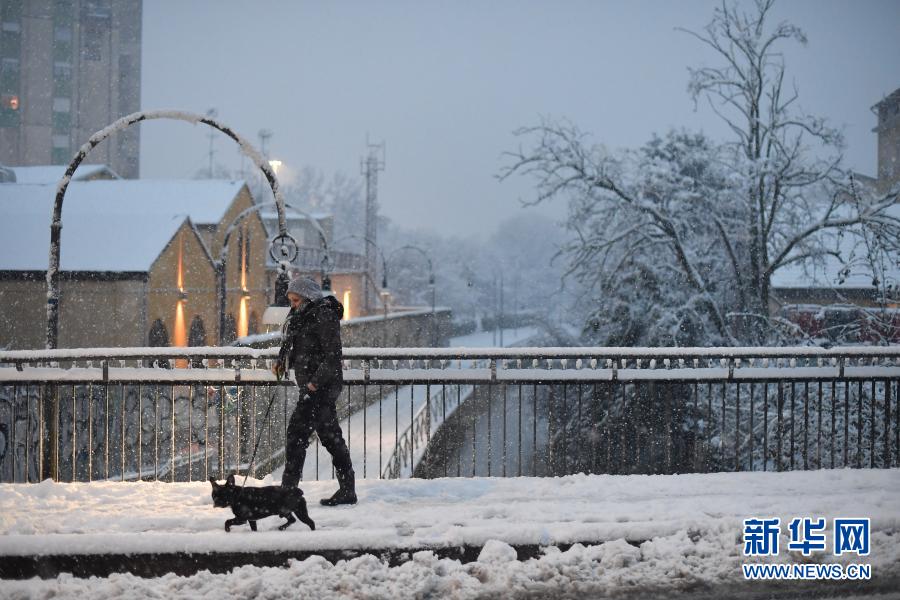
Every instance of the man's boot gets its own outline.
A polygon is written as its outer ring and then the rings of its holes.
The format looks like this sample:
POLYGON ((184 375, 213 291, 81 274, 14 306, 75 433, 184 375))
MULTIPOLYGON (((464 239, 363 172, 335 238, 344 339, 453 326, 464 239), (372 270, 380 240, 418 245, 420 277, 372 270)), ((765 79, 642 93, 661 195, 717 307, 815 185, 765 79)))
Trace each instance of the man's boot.
POLYGON ((325 506, 335 506, 345 504, 354 504, 358 501, 355 491, 355 472, 351 469, 346 471, 337 470, 336 473, 339 485, 339 489, 334 495, 329 498, 321 499, 320 503, 325 506))
POLYGON ((292 489, 297 487, 299 482, 299 476, 295 475, 283 474, 281 482, 281 486, 284 488, 292 489))

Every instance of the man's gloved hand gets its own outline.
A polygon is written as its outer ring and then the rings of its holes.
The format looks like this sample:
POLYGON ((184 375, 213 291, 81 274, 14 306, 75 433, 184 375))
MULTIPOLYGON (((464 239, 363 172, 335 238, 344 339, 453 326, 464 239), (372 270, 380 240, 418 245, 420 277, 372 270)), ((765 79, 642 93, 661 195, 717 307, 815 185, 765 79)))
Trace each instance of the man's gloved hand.
POLYGON ((285 376, 286 370, 284 364, 280 360, 276 360, 273 364, 272 371, 276 378, 280 380, 285 376))

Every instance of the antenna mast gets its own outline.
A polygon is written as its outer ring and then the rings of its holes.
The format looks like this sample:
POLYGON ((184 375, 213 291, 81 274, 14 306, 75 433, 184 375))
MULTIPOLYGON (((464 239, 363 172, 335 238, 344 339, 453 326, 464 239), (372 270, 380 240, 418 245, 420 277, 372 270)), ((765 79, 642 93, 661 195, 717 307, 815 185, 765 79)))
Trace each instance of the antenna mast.
POLYGON ((367 156, 361 160, 361 171, 366 180, 365 239, 365 267, 369 277, 364 277, 364 293, 363 297, 365 314, 371 314, 374 303, 375 290, 372 284, 377 270, 376 254, 377 234, 377 215, 378 209, 377 194, 378 172, 385 169, 385 143, 377 144, 370 144, 367 137, 366 143, 367 151, 367 156))

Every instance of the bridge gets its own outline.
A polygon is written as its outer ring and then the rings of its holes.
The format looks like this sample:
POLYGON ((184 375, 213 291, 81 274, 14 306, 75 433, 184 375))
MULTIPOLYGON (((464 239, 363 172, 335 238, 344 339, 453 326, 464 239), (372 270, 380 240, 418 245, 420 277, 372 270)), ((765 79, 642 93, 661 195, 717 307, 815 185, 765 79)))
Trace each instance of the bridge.
MULTIPOLYGON (((278 577, 321 574, 324 586, 331 576, 320 560, 370 569, 433 567, 475 573, 482 569, 571 577, 576 587, 588 580, 598 591, 637 572, 657 574, 642 584, 649 595, 793 597, 800 591, 857 594, 895 590, 900 576, 892 549, 900 517, 896 509, 900 439, 900 351, 895 348, 660 348, 346 349, 344 359, 345 390, 338 403, 358 477, 359 506, 325 511, 315 501, 333 492, 329 457, 321 450, 309 454, 302 484, 317 530, 278 532, 270 518, 253 537, 221 531, 225 511, 211 507, 207 478, 234 472, 252 475, 251 486, 279 480, 286 421, 297 399, 293 384, 276 380, 269 371, 275 351, 243 348, 151 348, 0 352, 0 421, 6 438, 0 445, 0 499, 6 514, 0 533, 0 578, 14 590, 37 590, 63 572, 82 577, 124 572, 147 577, 280 566, 278 577), (863 515, 872 518, 872 580, 763 586, 740 579, 740 523, 763 505, 776 516, 814 508, 830 517, 863 515), (656 562, 669 564, 686 577, 671 577, 656 562), (251 466, 248 461, 258 439, 259 453, 251 466)), ((518 576, 538 591, 542 581, 518 576)))
MULTIPOLYGON (((789 470, 846 467, 888 468, 900 464, 899 350, 895 347, 695 348, 505 348, 499 349, 347 348, 344 354, 345 390, 338 404, 343 426, 359 478, 499 476, 789 470)), ((1 482, 71 481, 195 481, 250 470, 255 477, 278 471, 283 458, 284 433, 298 394, 292 382, 276 380, 269 370, 275 349, 194 347, 0 351, 0 423, 6 431, 6 456, 0 464, 1 482), (260 447, 253 465, 248 463, 257 439, 260 447)), ((304 471, 304 480, 331 479, 330 462, 316 441, 304 471)))

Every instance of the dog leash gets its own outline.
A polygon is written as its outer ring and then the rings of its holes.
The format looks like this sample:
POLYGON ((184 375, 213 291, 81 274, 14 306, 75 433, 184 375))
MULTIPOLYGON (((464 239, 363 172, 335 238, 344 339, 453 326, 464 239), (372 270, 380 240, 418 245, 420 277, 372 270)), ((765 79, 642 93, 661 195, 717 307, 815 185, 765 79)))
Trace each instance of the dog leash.
MULTIPOLYGON (((243 482, 240 489, 243 490, 245 486, 253 465, 255 458, 261 439, 264 428, 260 428, 251 459, 248 465, 248 468, 243 482)), ((273 404, 278 391, 277 385, 272 394, 263 419, 264 424, 267 421, 271 407, 273 404)), ((280 384, 283 374, 279 371, 276 375, 277 380, 280 384)))

